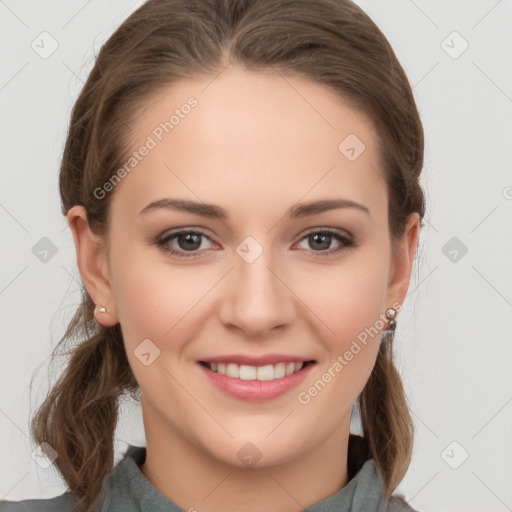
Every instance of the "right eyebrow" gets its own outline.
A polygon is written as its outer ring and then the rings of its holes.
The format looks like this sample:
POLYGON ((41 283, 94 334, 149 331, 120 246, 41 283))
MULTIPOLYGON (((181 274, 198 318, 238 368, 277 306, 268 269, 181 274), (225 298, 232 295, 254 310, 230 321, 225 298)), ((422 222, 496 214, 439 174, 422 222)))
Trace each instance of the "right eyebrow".
POLYGON ((161 208, 169 208, 190 213, 222 220, 225 220, 229 217, 225 210, 218 206, 199 202, 166 198, 166 199, 157 200, 149 204, 141 210, 140 214, 146 213, 153 210, 161 208))

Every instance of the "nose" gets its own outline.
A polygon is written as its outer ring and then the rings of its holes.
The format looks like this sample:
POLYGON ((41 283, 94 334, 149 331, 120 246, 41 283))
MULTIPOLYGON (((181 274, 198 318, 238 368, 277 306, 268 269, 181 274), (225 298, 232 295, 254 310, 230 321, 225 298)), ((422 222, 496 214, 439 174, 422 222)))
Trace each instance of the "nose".
POLYGON ((267 255, 271 251, 265 251, 254 261, 250 263, 245 261, 236 254, 235 267, 228 277, 219 316, 221 321, 227 328, 240 330, 245 337, 256 338, 262 338, 278 328, 282 329, 287 325, 291 325, 296 315, 296 305, 293 293, 287 285, 287 272, 280 271, 267 255))

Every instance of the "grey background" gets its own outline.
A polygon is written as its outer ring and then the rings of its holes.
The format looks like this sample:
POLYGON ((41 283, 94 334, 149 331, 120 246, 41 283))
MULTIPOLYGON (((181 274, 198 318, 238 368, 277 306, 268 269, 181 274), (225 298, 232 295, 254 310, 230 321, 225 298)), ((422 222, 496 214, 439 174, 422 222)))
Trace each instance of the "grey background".
MULTIPOLYGON (((398 322, 396 351, 417 428, 413 462, 398 490, 421 512, 512 510, 512 379, 511 375, 512 279, 512 180, 510 147, 512 139, 512 2, 508 0, 455 1, 359 0, 360 4, 389 38, 412 83, 425 129, 427 146, 423 180, 428 202, 427 225, 421 235, 420 252, 407 300, 398 322)), ((3 235, 0 257, 1 356, 0 447, 0 498, 13 500, 60 495, 66 489, 53 466, 44 469, 31 458, 34 447, 28 437, 28 421, 55 375, 48 375, 48 358, 76 307, 79 276, 70 233, 60 210, 57 182, 59 164, 71 108, 103 42, 141 2, 88 0, 28 1, 0 0, 0 62, 1 150, 0 223, 3 235), (51 50, 51 38, 39 35, 46 30, 59 46, 49 58, 42 58, 30 45, 39 45, 39 52, 51 50), (28 386, 34 375, 33 394, 28 386)), ((144 445, 140 410, 129 403, 123 406, 116 447, 118 456, 128 443, 144 445)))

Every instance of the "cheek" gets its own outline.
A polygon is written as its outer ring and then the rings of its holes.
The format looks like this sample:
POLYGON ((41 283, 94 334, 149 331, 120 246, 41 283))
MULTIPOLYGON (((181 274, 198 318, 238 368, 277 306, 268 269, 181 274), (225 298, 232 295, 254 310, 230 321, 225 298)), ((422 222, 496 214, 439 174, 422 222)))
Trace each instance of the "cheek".
POLYGON ((329 339, 337 341, 341 350, 348 340, 355 338, 365 329, 375 325, 378 320, 382 324, 379 319, 386 307, 385 301, 387 289, 388 263, 381 251, 367 250, 346 258, 339 265, 313 268, 309 272, 301 272, 295 291, 304 304, 316 315, 316 323, 325 326, 321 329, 329 339))
POLYGON ((386 327, 384 316, 389 262, 380 250, 369 248, 353 255, 338 266, 312 271, 311 275, 302 273, 300 295, 304 302, 315 315, 308 314, 312 321, 311 328, 325 348, 325 356, 321 361, 317 373, 305 382, 301 390, 305 392, 304 400, 299 402, 303 404, 309 400, 315 403, 314 408, 328 407, 329 403, 340 405, 338 415, 359 395, 371 373, 376 359, 381 337, 381 330, 386 327))
POLYGON ((154 268, 145 264, 143 260, 130 257, 120 258, 117 267, 118 271, 113 276, 113 290, 119 321, 126 331, 135 336, 141 336, 146 338, 159 337, 164 331, 165 327, 170 328, 169 324, 172 319, 172 313, 177 305, 171 300, 174 294, 168 293, 164 296, 161 291, 166 285, 165 276, 157 275, 154 268))
POLYGON ((112 285, 117 313, 121 324, 127 333, 126 343, 137 344, 147 337, 160 346, 172 339, 174 348, 179 348, 180 340, 187 336, 183 331, 196 313, 197 305, 218 279, 207 267, 191 269, 191 267, 166 265, 165 256, 159 254, 156 249, 130 247, 118 243, 117 248, 111 253, 112 269, 112 285))
POLYGON ((164 370, 176 367, 189 340, 194 337, 193 324, 201 308, 196 306, 213 280, 186 270, 173 268, 165 264, 162 258, 147 250, 122 250, 122 244, 112 256, 115 272, 112 272, 113 290, 117 313, 122 329, 128 360, 137 381, 143 390, 153 397, 162 389, 166 389, 166 398, 177 403, 183 399, 179 388, 164 370), (142 354, 148 353, 151 355, 144 361, 142 354), (151 344, 143 340, 151 340, 151 344))

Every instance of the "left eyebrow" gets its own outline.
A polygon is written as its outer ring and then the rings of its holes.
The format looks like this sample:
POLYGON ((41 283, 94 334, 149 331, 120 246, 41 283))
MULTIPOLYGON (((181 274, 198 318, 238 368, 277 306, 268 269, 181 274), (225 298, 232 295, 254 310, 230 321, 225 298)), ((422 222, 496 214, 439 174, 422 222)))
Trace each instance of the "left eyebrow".
MULTIPOLYGON (((199 202, 166 198, 152 202, 142 209, 140 214, 156 209, 163 208, 169 208, 184 211, 202 216, 223 220, 227 220, 229 216, 224 209, 216 205, 199 202)), ((319 214, 330 210, 342 208, 353 208, 370 215, 369 209, 363 205, 348 199, 334 199, 330 200, 322 200, 309 203, 295 205, 289 208, 286 212, 286 216, 295 219, 319 214)))
POLYGON ((319 214, 329 210, 341 208, 354 208, 370 215, 369 209, 363 205, 348 199, 335 199, 333 200, 324 200, 303 204, 296 205, 288 209, 286 213, 290 218, 301 218, 307 216, 319 214))

